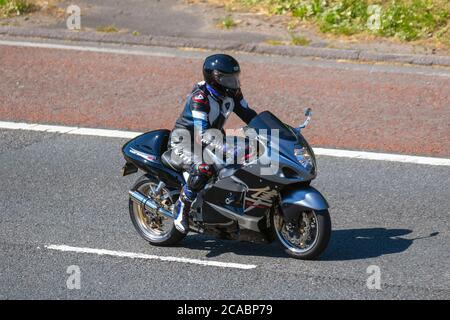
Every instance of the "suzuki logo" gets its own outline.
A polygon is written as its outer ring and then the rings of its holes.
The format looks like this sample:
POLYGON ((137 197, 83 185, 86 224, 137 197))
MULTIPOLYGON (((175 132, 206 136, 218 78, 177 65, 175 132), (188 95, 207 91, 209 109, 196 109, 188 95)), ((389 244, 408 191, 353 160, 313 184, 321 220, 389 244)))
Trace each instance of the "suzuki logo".
POLYGON ((255 189, 248 189, 247 194, 248 195, 250 191, 251 192, 255 192, 250 195, 250 196, 246 196, 245 200, 245 204, 249 206, 243 211, 246 212, 256 207, 260 208, 267 207, 271 207, 273 202, 272 199, 279 193, 275 190, 271 190, 267 185, 267 187, 255 189))

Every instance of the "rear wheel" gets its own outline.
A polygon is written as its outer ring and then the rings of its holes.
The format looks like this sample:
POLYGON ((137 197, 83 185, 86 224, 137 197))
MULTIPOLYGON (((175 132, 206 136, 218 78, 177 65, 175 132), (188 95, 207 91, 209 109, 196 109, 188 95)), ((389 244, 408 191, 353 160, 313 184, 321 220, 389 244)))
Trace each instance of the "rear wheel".
POLYGON ((329 242, 331 234, 331 220, 328 210, 321 210, 319 211, 311 210, 299 212, 299 219, 294 223, 286 223, 281 213, 277 211, 272 214, 272 220, 276 237, 285 249, 286 253, 295 258, 306 260, 312 260, 318 258, 321 253, 325 250, 329 242))
MULTIPOLYGON (((130 217, 135 228, 142 237, 153 245, 164 246, 174 245, 183 239, 185 235, 179 232, 173 225, 173 220, 155 212, 157 211, 150 211, 144 208, 143 204, 138 204, 130 199, 129 202, 129 207, 130 217)), ((166 209, 171 211, 176 200, 178 199, 179 191, 165 187, 160 190, 159 194, 156 194, 156 190, 159 182, 151 177, 143 176, 138 179, 132 189, 133 191, 137 191, 150 198, 166 209)))

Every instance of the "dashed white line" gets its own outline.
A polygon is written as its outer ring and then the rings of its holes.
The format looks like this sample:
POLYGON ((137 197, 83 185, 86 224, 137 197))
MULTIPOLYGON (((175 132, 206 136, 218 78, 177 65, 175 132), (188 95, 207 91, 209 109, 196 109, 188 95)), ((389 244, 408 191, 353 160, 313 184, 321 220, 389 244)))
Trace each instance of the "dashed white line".
MULTIPOLYGON (((428 157, 383 153, 334 149, 318 148, 314 148, 315 155, 318 155, 358 159, 371 160, 386 161, 415 164, 439 166, 450 166, 450 159, 446 158, 428 157)), ((79 135, 98 136, 102 137, 121 138, 131 139, 143 133, 140 132, 105 129, 85 128, 79 127, 59 126, 13 122, 0 121, 0 129, 10 129, 60 133, 64 134, 79 135)))
POLYGON ((71 252, 89 254, 103 255, 126 258, 137 259, 158 260, 168 262, 174 262, 192 264, 207 266, 226 268, 242 269, 247 270, 256 268, 258 266, 251 264, 245 264, 224 262, 185 258, 181 257, 161 256, 138 253, 129 252, 121 251, 117 251, 102 249, 91 248, 81 247, 76 247, 64 245, 46 245, 45 248, 52 250, 60 251, 65 252, 71 252))

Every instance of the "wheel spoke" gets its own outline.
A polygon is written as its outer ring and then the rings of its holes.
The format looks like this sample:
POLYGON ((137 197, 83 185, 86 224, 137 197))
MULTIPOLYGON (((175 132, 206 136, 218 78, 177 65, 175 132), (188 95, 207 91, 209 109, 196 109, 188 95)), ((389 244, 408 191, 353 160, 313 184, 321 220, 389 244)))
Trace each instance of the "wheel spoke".
POLYGON ((307 251, 312 248, 315 244, 318 236, 317 229, 315 211, 309 212, 304 212, 300 215, 301 221, 294 225, 289 225, 289 231, 284 220, 280 215, 274 220, 277 222, 275 226, 276 232, 280 240, 284 246, 293 251, 302 253, 307 251))
MULTIPOLYGON (((135 211, 136 219, 142 231, 150 236, 155 237, 162 237, 169 233, 173 226, 171 219, 167 219, 163 216, 153 211, 149 211, 145 210, 143 205, 135 205, 135 211)), ((156 184, 152 182, 147 183, 142 185, 137 190, 142 193, 147 195, 160 205, 166 209, 170 209, 172 202, 172 196, 170 191, 165 188, 161 189, 161 197, 155 197, 156 184)))

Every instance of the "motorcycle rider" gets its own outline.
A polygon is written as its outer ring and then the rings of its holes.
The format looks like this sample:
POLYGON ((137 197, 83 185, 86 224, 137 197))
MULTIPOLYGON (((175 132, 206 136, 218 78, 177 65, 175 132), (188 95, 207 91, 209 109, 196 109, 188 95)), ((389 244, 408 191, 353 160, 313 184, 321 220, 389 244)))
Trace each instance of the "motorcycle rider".
MULTIPOLYGON (((176 122, 173 132, 181 129, 189 132, 193 144, 197 144, 202 150, 214 142, 206 136, 206 131, 210 129, 217 129, 223 133, 223 127, 231 112, 235 112, 239 118, 248 124, 257 114, 254 110, 250 109, 241 92, 239 79, 240 73, 239 63, 231 56, 224 54, 214 54, 206 58, 203 65, 203 74, 204 80, 196 84, 187 99, 184 109, 176 122)), ((174 224, 178 231, 187 234, 189 227, 188 217, 192 202, 196 199, 197 195, 215 174, 214 166, 205 162, 202 156, 197 154, 190 148, 183 147, 182 140, 176 134, 172 134, 169 143, 169 147, 172 151, 172 157, 178 157, 177 161, 181 162, 182 170, 189 173, 189 177, 180 194, 179 198, 174 206, 174 224)), ((222 151, 235 157, 242 151, 237 147, 222 143, 214 147, 220 147, 222 151)))

